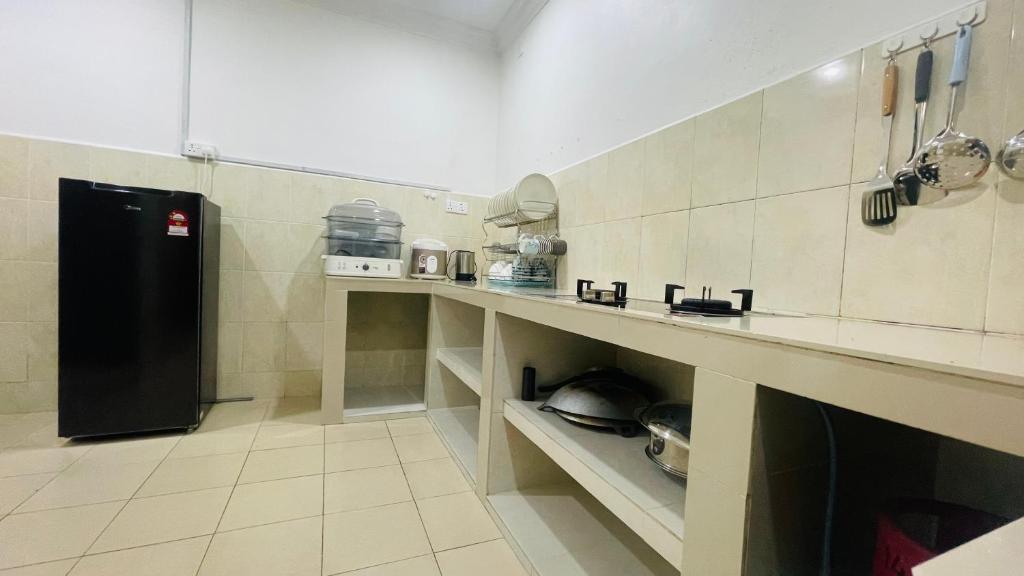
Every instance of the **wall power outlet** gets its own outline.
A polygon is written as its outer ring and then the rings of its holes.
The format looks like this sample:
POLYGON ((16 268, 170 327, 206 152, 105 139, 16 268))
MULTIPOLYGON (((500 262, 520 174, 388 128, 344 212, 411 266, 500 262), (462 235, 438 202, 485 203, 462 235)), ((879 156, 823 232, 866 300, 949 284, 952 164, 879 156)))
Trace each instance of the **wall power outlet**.
POLYGON ((207 158, 210 159, 215 159, 217 156, 217 151, 216 146, 194 142, 186 142, 183 148, 182 153, 183 156, 201 159, 207 158))
POLYGON ((456 214, 469 215, 469 209, 468 202, 460 201, 448 198, 446 200, 446 212, 456 214))

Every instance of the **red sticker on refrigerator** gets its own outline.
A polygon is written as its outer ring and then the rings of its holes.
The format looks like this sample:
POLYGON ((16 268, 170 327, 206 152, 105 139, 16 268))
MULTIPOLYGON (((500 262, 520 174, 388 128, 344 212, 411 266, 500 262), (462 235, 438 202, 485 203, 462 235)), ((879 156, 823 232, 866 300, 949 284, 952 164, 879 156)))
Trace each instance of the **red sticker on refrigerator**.
POLYGON ((172 236, 180 236, 185 237, 189 236, 189 220, 187 214, 179 210, 172 210, 168 216, 168 228, 167 235, 172 236))

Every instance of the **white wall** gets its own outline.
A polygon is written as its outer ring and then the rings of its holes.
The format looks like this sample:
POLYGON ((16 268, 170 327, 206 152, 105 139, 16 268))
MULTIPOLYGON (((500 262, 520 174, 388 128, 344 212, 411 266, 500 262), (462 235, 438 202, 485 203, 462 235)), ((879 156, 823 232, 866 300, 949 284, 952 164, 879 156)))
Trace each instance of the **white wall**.
MULTIPOLYGON (((197 85, 204 95, 194 100, 194 140, 210 139, 226 153, 277 162, 294 162, 390 178, 445 185, 462 192, 490 195, 529 171, 554 171, 860 47, 903 28, 964 4, 966 0, 771 0, 552 0, 503 58, 499 71, 487 68, 490 57, 301 5, 277 24, 264 15, 238 18, 223 32, 287 74, 282 83, 262 75, 247 52, 236 49, 220 52, 218 58, 236 58, 252 74, 217 77, 197 54, 197 85), (305 116, 261 114, 261 105, 276 97, 294 112, 325 111, 314 123, 305 116), (336 94, 308 94, 302 87, 333 80, 336 94), (333 45, 321 37, 331 24, 340 26, 333 45), (274 138, 255 138, 251 132, 226 129, 248 126, 274 138), (298 151, 316 143, 314 156, 299 158, 298 151), (229 92, 218 92, 229 80, 237 85, 229 92)), ((175 154, 178 150, 184 0, 3 0, 0 9, 0 132, 175 154)), ((235 2, 256 7, 260 2, 235 2)))
POLYGON ((288 0, 195 0, 192 79, 191 139, 214 144, 227 156, 318 168, 447 187, 459 192, 485 195, 493 193, 496 158, 500 63, 493 52, 471 50, 288 0))
POLYGON ((184 8, 183 0, 109 0, 84 2, 80 0, 2 0, 0 8, 0 132, 168 153, 178 150, 183 52, 184 8))
MULTIPOLYGON (((196 43, 193 57, 192 140, 216 144, 223 154, 249 159, 330 169, 367 176, 448 187, 459 192, 486 195, 493 193, 496 158, 500 63, 492 52, 475 51, 285 0, 196 0, 196 43)), ((0 0, 0 132, 170 154, 179 152, 184 43, 185 0, 0 0)))
POLYGON ((555 171, 860 48, 900 30, 969 3, 962 0, 551 0, 522 36, 503 55, 501 120, 499 125, 498 182, 500 189, 530 171, 555 171))

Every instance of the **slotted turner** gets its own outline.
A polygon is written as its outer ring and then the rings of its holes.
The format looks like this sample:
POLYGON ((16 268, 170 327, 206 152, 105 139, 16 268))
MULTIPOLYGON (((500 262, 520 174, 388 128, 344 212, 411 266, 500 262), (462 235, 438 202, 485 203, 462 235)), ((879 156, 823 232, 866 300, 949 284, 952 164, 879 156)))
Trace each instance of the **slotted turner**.
POLYGON ((862 222, 869 226, 882 226, 892 223, 897 218, 897 201, 893 179, 887 174, 887 169, 893 119, 898 83, 898 69, 895 63, 894 55, 890 55, 889 62, 884 71, 881 112, 883 133, 883 149, 882 156, 876 177, 869 182, 862 196, 862 222))

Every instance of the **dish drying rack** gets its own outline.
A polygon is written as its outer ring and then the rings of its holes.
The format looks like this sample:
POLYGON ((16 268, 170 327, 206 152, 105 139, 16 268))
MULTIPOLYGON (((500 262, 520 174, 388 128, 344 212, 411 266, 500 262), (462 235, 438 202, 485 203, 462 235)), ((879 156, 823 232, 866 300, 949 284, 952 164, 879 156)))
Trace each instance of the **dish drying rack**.
POLYGON ((484 272, 489 284, 496 286, 546 288, 550 288, 555 286, 559 254, 549 253, 525 254, 520 251, 519 240, 523 235, 546 238, 549 246, 560 240, 557 219, 557 202, 549 205, 551 209, 548 215, 541 219, 532 219, 527 211, 519 210, 485 217, 483 226, 485 237, 483 252, 488 265, 484 272), (510 274, 491 274, 495 263, 503 263, 512 268, 510 274), (492 223, 497 229, 486 226, 492 223))

